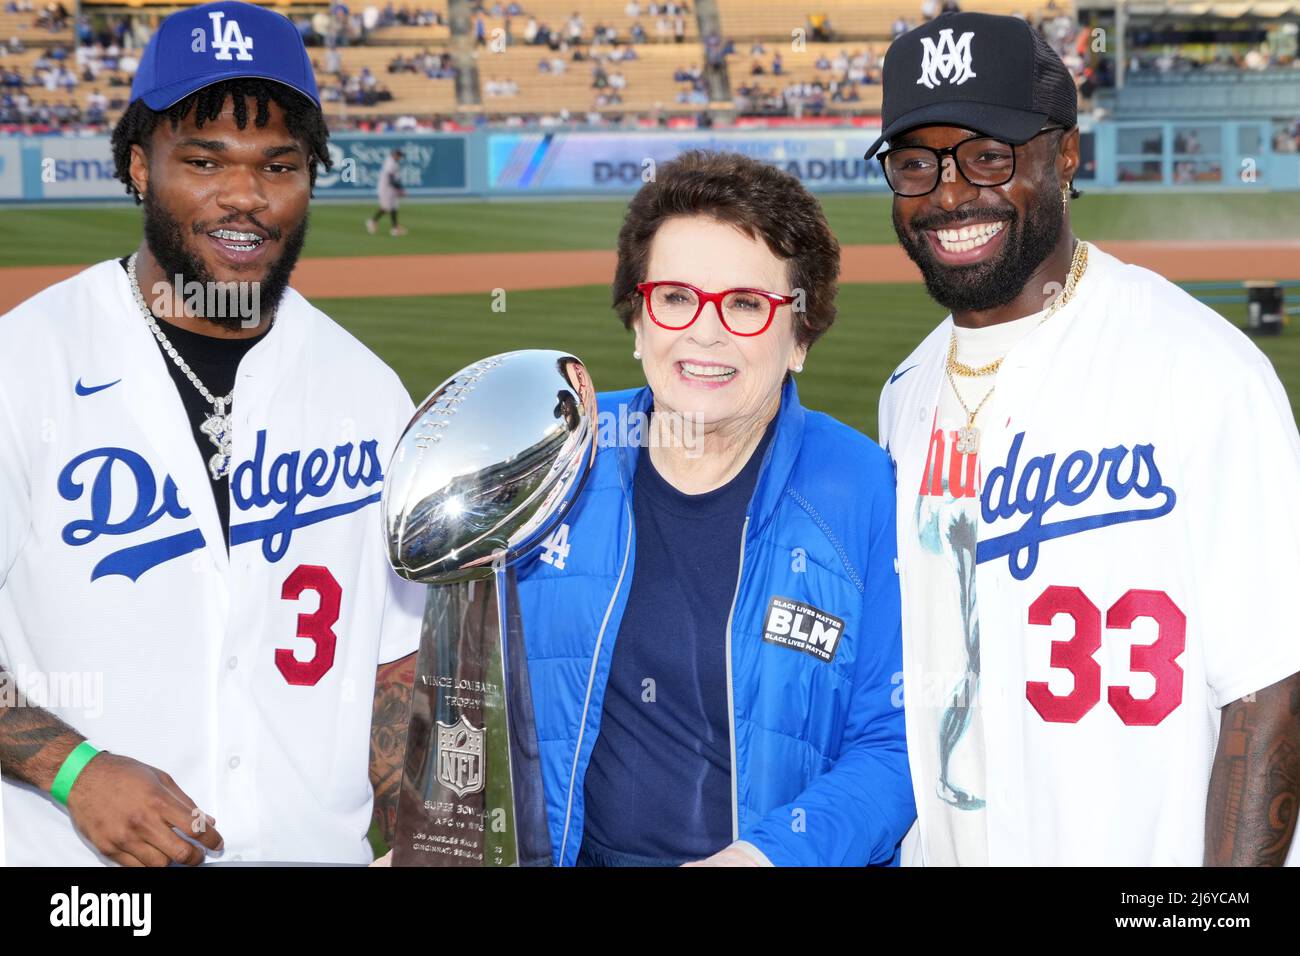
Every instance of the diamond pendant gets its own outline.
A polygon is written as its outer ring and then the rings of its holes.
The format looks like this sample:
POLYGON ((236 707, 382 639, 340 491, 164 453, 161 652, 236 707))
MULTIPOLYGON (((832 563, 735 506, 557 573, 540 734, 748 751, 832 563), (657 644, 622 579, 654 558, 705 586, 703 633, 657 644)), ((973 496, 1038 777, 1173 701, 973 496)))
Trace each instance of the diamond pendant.
POLYGON ((955 447, 956 451, 961 454, 974 455, 978 453, 980 434, 979 429, 972 424, 956 430, 957 439, 955 447))
POLYGON ((225 399, 215 399, 215 412, 206 417, 200 429, 219 450, 209 458, 208 465, 212 480, 216 481, 228 476, 233 450, 233 438, 230 417, 225 414, 225 399))

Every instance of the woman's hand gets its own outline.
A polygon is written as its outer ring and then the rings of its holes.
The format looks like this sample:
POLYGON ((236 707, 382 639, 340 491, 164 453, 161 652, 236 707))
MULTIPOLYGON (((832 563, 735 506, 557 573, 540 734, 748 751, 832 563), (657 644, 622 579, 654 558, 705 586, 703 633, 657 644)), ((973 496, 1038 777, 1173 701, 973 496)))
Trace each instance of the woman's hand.
POLYGON ((735 846, 729 846, 707 858, 682 864, 689 867, 699 866, 710 867, 756 867, 761 865, 751 854, 735 846))

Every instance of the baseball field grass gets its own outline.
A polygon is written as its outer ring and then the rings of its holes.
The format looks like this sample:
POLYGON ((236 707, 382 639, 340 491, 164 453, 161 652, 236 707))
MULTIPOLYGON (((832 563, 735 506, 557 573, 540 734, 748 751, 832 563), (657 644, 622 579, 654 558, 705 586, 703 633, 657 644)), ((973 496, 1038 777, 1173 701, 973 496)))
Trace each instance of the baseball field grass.
MULTIPOLYGON (((603 201, 406 203, 399 215, 410 233, 397 241, 385 233, 367 236, 361 222, 376 210, 372 203, 316 203, 312 209, 312 225, 304 255, 324 257, 373 255, 613 249, 626 203, 603 201)), ((1091 239, 1191 239, 1210 240, 1296 238, 1300 219, 1300 193, 1240 193, 1088 194, 1071 204, 1072 221, 1076 234, 1091 239)), ((140 212, 129 204, 83 208, 41 206, 0 208, 0 266, 89 263, 120 254, 139 240, 140 212)), ((894 243, 889 200, 883 196, 826 196, 822 203, 832 228, 842 244, 894 243)))
MULTIPOLYGON (((536 291, 509 291, 509 277, 503 275, 504 311, 496 311, 489 295, 318 299, 316 304, 356 334, 398 372, 417 403, 450 373, 480 357, 516 348, 543 347, 571 350, 587 363, 600 390, 642 385, 640 369, 631 357, 632 341, 610 311, 607 285, 536 291)), ((400 239, 367 235, 360 224, 374 209, 368 204, 317 204, 305 255, 316 257, 612 248, 625 205, 619 201, 408 204, 400 213, 411 234, 400 239)), ((838 322, 812 350, 800 383, 802 401, 874 436, 880 384, 944 314, 919 284, 841 286, 838 322)), ((1212 240, 1294 238, 1300 217, 1300 194, 1218 194, 1087 195, 1071 207, 1075 232, 1090 239, 1171 238, 1212 240)), ((21 207, 0 209, 0 266, 80 264, 127 253, 140 241, 140 210, 127 206, 87 208, 21 207)), ((894 242, 887 199, 880 197, 829 197, 823 202, 833 229, 843 244, 894 242)), ((1300 330, 1289 329, 1280 336, 1259 339, 1297 407, 1300 390, 1300 330)), ((1245 324, 1245 306, 1216 306, 1230 322, 1245 324)))
MULTIPOLYGON (((375 299, 322 299, 315 303, 364 341, 398 372, 417 404, 449 375, 478 358, 517 348, 540 347, 570 350, 588 365, 598 389, 609 390, 644 385, 640 365, 631 356, 632 340, 609 308, 606 286, 509 293, 505 312, 492 312, 489 295, 375 299)), ((855 285, 841 286, 837 322, 812 350, 799 382, 801 401, 876 437, 879 392, 887 377, 944 315, 919 285, 855 285)), ((1264 336, 1255 340, 1272 360, 1292 400, 1293 411, 1300 415, 1300 331, 1292 327, 1279 336, 1264 336)), ((1228 320, 1245 326, 1245 306, 1218 306, 1228 320)))

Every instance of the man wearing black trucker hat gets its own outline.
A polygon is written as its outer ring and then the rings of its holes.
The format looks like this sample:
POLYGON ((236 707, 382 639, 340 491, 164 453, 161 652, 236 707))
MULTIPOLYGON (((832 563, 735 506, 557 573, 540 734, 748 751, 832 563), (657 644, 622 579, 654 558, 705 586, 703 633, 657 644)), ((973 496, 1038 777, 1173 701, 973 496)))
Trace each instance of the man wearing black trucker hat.
POLYGON ((128 108, 112 134, 115 165, 128 193, 143 203, 143 239, 132 255, 100 262, 0 316, 0 746, 8 862, 21 865, 161 865, 205 860, 368 863, 373 781, 379 806, 396 793, 407 691, 396 675, 417 648, 422 590, 399 580, 387 564, 378 515, 383 469, 413 409, 401 382, 378 358, 287 285, 304 240, 315 170, 327 161, 326 132, 310 62, 297 29, 280 13, 230 0, 182 9, 165 18, 141 57, 128 108))
POLYGON ((1300 779, 1300 653, 1291 606, 1274 582, 1300 578, 1300 513, 1286 492, 1300 483, 1300 442, 1285 394, 1265 356, 1222 318, 1153 272, 1125 264, 1071 234, 1068 206, 1080 160, 1074 85, 1058 57, 1034 30, 1016 18, 964 13, 942 16, 895 40, 885 59, 882 135, 866 155, 878 157, 893 193, 893 223, 900 242, 921 271, 930 295, 951 313, 895 371, 880 396, 880 440, 897 466, 899 579, 903 595, 905 705, 918 823, 908 841, 909 860, 934 865, 1282 863, 1291 847, 1300 779))

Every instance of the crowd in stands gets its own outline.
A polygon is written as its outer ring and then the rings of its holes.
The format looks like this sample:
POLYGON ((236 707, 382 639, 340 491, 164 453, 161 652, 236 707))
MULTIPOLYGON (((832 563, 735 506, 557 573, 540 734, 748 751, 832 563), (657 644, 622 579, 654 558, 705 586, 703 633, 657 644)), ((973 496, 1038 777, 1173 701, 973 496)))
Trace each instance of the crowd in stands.
MULTIPOLYGON (((879 100, 863 90, 881 82, 883 36, 873 46, 841 33, 826 13, 806 14, 806 38, 822 45, 809 72, 807 58, 793 71, 789 59, 797 55, 782 43, 748 42, 737 23, 728 24, 733 37, 696 29, 690 2, 627 0, 617 26, 577 9, 553 20, 529 10, 528 0, 478 0, 471 5, 471 30, 479 51, 480 92, 491 121, 520 125, 655 123, 660 118, 619 114, 630 82, 622 64, 644 58, 642 44, 692 41, 681 60, 668 63, 676 93, 664 95, 669 112, 684 116, 688 107, 698 122, 707 122, 709 103, 727 75, 738 115, 809 117, 854 110, 864 99, 879 100), (577 74, 590 79, 591 102, 585 114, 508 116, 511 102, 533 78, 491 70, 491 57, 500 43, 537 50, 536 75, 577 74), (738 41, 749 56, 736 55, 738 41)), ((91 130, 106 126, 107 118, 124 107, 140 52, 158 18, 155 14, 76 16, 59 0, 1 0, 7 13, 31 14, 31 27, 19 37, 0 38, 0 127, 29 124, 57 129, 83 124, 91 130), (61 42, 48 33, 71 27, 76 41, 61 42)), ((360 8, 334 1, 323 11, 294 18, 307 44, 325 48, 318 57, 323 101, 362 108, 393 100, 382 59, 353 70, 344 69, 340 49, 381 38, 385 28, 447 27, 446 8, 374 3, 360 8)), ((1160 46, 1136 29, 1126 67, 1129 75, 1266 70, 1300 66, 1295 57, 1280 57, 1266 44, 1236 47, 1241 52, 1183 56, 1176 45, 1160 46)), ((1025 18, 1055 49, 1076 78, 1084 105, 1096 88, 1114 85, 1114 63, 1090 50, 1091 31, 1065 12, 1066 0, 1028 6, 1025 18)), ((387 75, 416 74, 436 81, 456 78, 454 55, 425 48, 417 54, 397 49, 386 62, 387 75)), ((908 0, 914 16, 898 15, 889 30, 892 37, 959 7, 960 0, 908 0)), ((1276 148, 1292 150, 1300 143, 1300 126, 1279 126, 1276 148)), ((400 116, 376 122, 391 125, 451 121, 400 116)))
POLYGON ((395 27, 416 27, 447 26, 446 11, 430 8, 405 6, 397 7, 390 3, 383 6, 369 5, 355 11, 344 3, 335 1, 329 10, 293 18, 307 46, 344 47, 368 42, 376 32, 395 27))
POLYGON ((46 3, 37 11, 30 0, 7 0, 3 8, 4 13, 9 14, 36 13, 33 19, 33 27, 53 32, 60 32, 66 29, 69 18, 69 12, 63 3, 56 0, 46 3))
MULTIPOLYGON (((881 83, 881 62, 868 47, 840 48, 833 56, 826 52, 820 53, 814 64, 817 74, 812 80, 789 79, 781 50, 776 48, 770 55, 764 43, 753 43, 750 48, 749 79, 732 75, 733 91, 739 113, 753 115, 817 116, 839 105, 851 107, 862 100, 860 86, 881 83)), ((830 24, 824 24, 828 36, 830 24)))
POLYGON ((589 28, 582 14, 576 10, 561 24, 547 23, 528 13, 515 1, 505 5, 497 1, 490 6, 478 2, 474 7, 473 35, 477 46, 488 46, 491 39, 488 18, 500 21, 503 41, 507 46, 520 42, 528 45, 545 46, 556 52, 588 41, 597 46, 603 44, 616 45, 622 42, 634 44, 649 42, 652 36, 657 41, 682 43, 686 40, 691 9, 687 3, 650 3, 642 5, 638 0, 629 0, 624 13, 633 20, 625 37, 620 37, 617 28, 597 20, 589 28), (527 22, 516 36, 517 19, 527 16, 527 22), (653 33, 638 19, 643 15, 652 23, 653 33))
MULTIPOLYGON (((476 3, 473 9, 475 42, 481 53, 481 69, 490 74, 490 59, 484 59, 504 46, 541 47, 536 69, 539 75, 556 75, 590 67, 593 111, 621 105, 628 80, 618 65, 641 59, 636 46, 655 40, 685 42, 688 17, 693 16, 689 3, 643 3, 638 0, 629 0, 623 12, 633 23, 621 33, 618 28, 600 20, 589 23, 577 9, 561 23, 552 24, 538 19, 517 2, 476 3), (653 32, 647 30, 640 19, 643 15, 652 23, 653 32), (527 18, 522 31, 517 31, 517 20, 527 18), (489 18, 500 26, 489 27, 489 18)), ((696 105, 709 103, 708 84, 701 67, 680 67, 673 76, 680 86, 675 98, 678 104, 696 105)), ((491 75, 482 84, 484 99, 491 101, 517 96, 519 87, 515 80, 491 75)), ((705 38, 706 57, 711 64, 720 63, 724 54, 723 44, 715 33, 705 38)))
POLYGON ((690 67, 680 67, 674 71, 673 77, 674 81, 681 85, 676 95, 676 102, 683 105, 706 106, 709 102, 707 79, 701 66, 697 65, 690 67))
POLYGON ((420 27, 436 25, 446 25, 446 17, 442 11, 430 8, 413 8, 406 6, 397 9, 390 3, 381 9, 372 6, 365 8, 362 14, 363 25, 370 30, 393 26, 420 27))
POLYGON ((518 96, 518 84, 511 78, 502 79, 492 78, 482 82, 482 92, 484 96, 489 98, 506 97, 518 96))
POLYGON ((435 54, 426 47, 421 53, 405 58, 400 52, 388 63, 387 70, 390 74, 403 73, 422 74, 431 79, 455 78, 456 73, 451 54, 445 51, 435 54))
POLYGON ((438 116, 433 117, 405 114, 388 117, 353 117, 345 119, 331 119, 330 127, 333 132, 401 133, 432 132, 446 132, 466 131, 472 127, 460 125, 452 117, 438 116))
POLYGON ((89 124, 97 126, 106 124, 108 111, 125 107, 132 78, 139 64, 137 47, 121 47, 110 34, 100 37, 78 37, 81 41, 74 52, 59 44, 37 50, 35 58, 25 60, 25 66, 17 61, 17 56, 26 52, 26 47, 15 36, 0 48, 0 124, 89 124), (32 97, 35 91, 66 94, 66 99, 55 99, 46 95, 32 97), (103 91, 109 89, 111 97, 103 91))
POLYGON ((1136 50, 1128 57, 1126 68, 1129 76, 1148 74, 1166 75, 1195 72, 1214 73, 1245 72, 1261 72, 1266 70, 1286 68, 1300 69, 1300 59, 1292 56, 1279 56, 1265 44, 1249 48, 1239 53, 1222 52, 1210 59, 1178 55, 1167 48, 1156 51, 1136 50))
POLYGON ((318 83, 322 104, 341 103, 351 106, 366 107, 393 100, 393 96, 389 88, 378 79, 367 65, 356 72, 346 72, 338 61, 327 64, 326 73, 332 79, 328 82, 318 83))
POLYGON ((1280 124, 1275 131, 1273 139, 1273 147, 1275 152, 1286 153, 1300 153, 1300 116, 1292 122, 1280 124))

